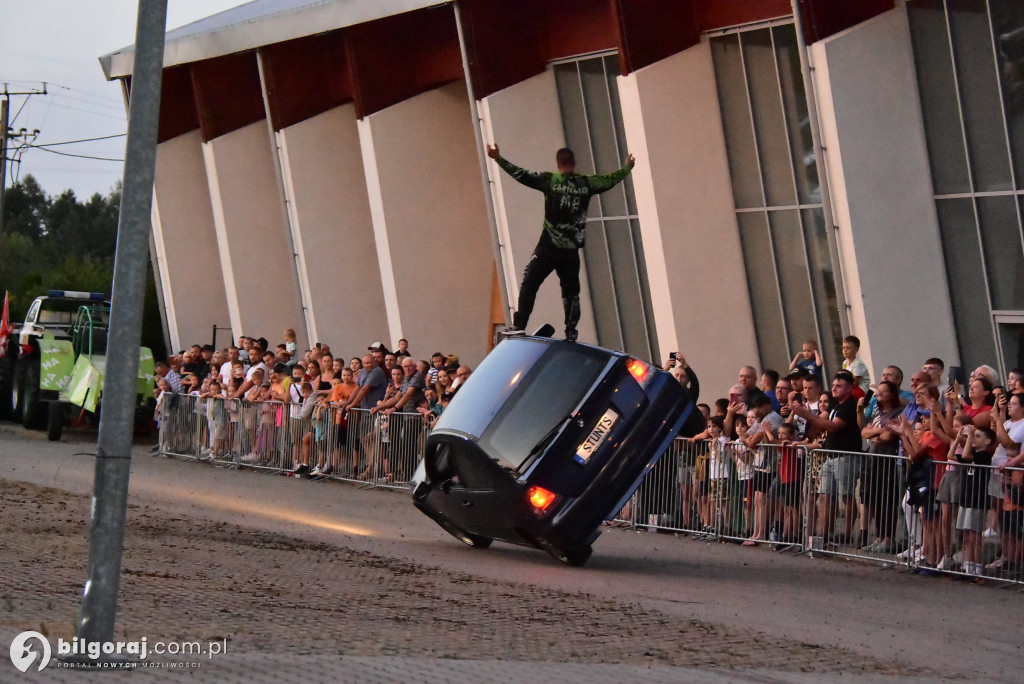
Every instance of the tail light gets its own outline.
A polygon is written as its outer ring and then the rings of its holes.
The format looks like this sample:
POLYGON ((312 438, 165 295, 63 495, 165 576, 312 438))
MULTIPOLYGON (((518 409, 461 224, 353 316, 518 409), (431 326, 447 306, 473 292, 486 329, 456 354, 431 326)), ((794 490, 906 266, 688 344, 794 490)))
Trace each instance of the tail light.
POLYGON ((527 499, 534 508, 536 513, 544 513, 556 499, 556 495, 552 492, 544 488, 537 486, 530 486, 527 491, 527 499))
POLYGON ((642 387, 646 389, 654 375, 654 369, 646 363, 640 360, 633 358, 629 358, 627 362, 627 369, 630 374, 642 387))

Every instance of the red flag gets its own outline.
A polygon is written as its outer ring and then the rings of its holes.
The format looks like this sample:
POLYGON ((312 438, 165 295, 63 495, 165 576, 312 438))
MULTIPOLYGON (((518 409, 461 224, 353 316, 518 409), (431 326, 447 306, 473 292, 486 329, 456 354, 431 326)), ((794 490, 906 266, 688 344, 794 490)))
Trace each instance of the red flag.
POLYGON ((0 316, 0 359, 5 356, 7 349, 7 339, 13 331, 9 318, 9 301, 8 294, 5 290, 2 313, 0 316))

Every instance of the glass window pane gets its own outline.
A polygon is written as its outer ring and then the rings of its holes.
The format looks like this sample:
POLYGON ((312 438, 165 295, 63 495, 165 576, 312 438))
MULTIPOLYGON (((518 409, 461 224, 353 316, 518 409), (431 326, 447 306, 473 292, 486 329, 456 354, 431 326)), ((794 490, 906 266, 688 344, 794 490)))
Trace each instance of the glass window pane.
POLYGON ((749 103, 744 85, 745 79, 737 34, 711 39, 711 45, 724 130, 736 208, 749 208, 765 206, 756 154, 749 103))
POLYGON ((774 34, 780 82, 790 143, 793 167, 795 172, 799 202, 803 204, 814 204, 822 202, 821 192, 807 106, 806 94, 801 69, 799 50, 794 26, 790 24, 772 29, 774 34))
POLYGON ((953 316, 959 344, 961 365, 971 367, 983 364, 993 365, 997 357, 991 325, 991 313, 987 302, 985 281, 972 199, 945 199, 936 201, 953 311, 953 316))
POLYGON ((644 302, 641 295, 633 236, 628 220, 612 220, 604 222, 614 284, 620 326, 622 330, 624 345, 621 350, 640 358, 653 359, 648 342, 644 302))
POLYGON ((842 361, 840 357, 842 338, 841 318, 835 276, 833 270, 827 233, 822 208, 803 210, 804 232, 809 268, 819 327, 823 339, 819 339, 819 348, 822 352, 827 370, 831 373, 840 368, 842 361))
MULTIPOLYGON (((615 136, 609 89, 602 59, 589 59, 578 62, 589 131, 589 144, 594 158, 592 167, 578 167, 580 173, 609 173, 621 167, 615 136)), ((592 203, 597 205, 602 216, 624 216, 626 211, 625 200, 621 187, 617 187, 601 195, 592 203)))
POLYGON ((757 142, 768 206, 795 205, 795 191, 779 84, 771 33, 768 29, 741 33, 741 41, 753 111, 757 142))
POLYGON ((587 237, 583 251, 596 328, 598 343, 602 346, 614 349, 622 349, 624 344, 618 321, 608 246, 606 239, 606 233, 603 221, 598 220, 587 223, 587 237))
POLYGON ((949 0, 948 5, 951 29, 968 144, 970 162, 976 191, 1012 190, 1007 144, 988 13, 986 9, 986 0, 949 0))
POLYGON ((1015 167, 1017 188, 1024 188, 1024 4, 1019 0, 990 0, 992 26, 995 37, 999 72, 1001 76, 1005 109, 1015 167))
MULTIPOLYGON (((554 69, 566 143, 567 147, 574 151, 578 169, 593 169, 594 165, 590 150, 587 115, 582 95, 582 88, 577 63, 555 65, 554 69)), ((592 218, 600 216, 597 202, 592 202, 588 210, 588 217, 592 218)), ((552 169, 554 166, 554 155, 552 154, 552 169)))
POLYGON ((644 304, 644 312, 649 338, 648 343, 651 355, 649 358, 659 363, 664 358, 661 354, 658 343, 657 327, 653 308, 648 274, 646 268, 646 260, 640 225, 638 219, 630 219, 629 224, 635 250, 641 297, 644 304))
MULTIPOLYGON (((611 98, 612 112, 621 112, 617 80, 619 73, 619 64, 617 56, 608 56, 603 59, 608 88, 611 98)), ((623 165, 629 154, 622 116, 614 116, 616 140, 618 145, 619 158, 619 166, 623 165)), ((625 195, 628 215, 633 216, 637 214, 632 177, 631 175, 619 186, 625 195)))
POLYGON ((1024 249, 1022 245, 1016 198, 1012 196, 978 197, 977 202, 986 266, 993 309, 998 310, 1024 310, 1024 249))
POLYGON ((737 214, 747 279, 753 314, 761 365, 771 367, 788 367, 789 362, 787 346, 784 331, 781 305, 766 215, 760 212, 742 212, 737 214))
POLYGON ((789 345, 786 356, 786 365, 805 340, 817 340, 817 335, 806 255, 798 210, 773 211, 769 213, 772 239, 782 293, 784 314, 789 345))
POLYGON ((970 192, 970 186, 963 135, 958 105, 945 13, 942 0, 923 0, 907 5, 910 27, 914 50, 924 123, 935 193, 944 194, 970 192))

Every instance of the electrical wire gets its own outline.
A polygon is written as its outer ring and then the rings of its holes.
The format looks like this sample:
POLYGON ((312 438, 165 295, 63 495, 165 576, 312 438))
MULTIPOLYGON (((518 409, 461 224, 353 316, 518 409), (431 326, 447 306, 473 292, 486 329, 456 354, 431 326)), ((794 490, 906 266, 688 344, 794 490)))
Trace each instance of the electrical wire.
POLYGON ((126 137, 126 133, 121 133, 117 134, 76 140, 66 141, 51 143, 46 143, 34 144, 33 147, 40 148, 45 148, 57 146, 110 139, 122 137, 126 137))
POLYGON ((38 149, 45 152, 62 156, 80 158, 101 161, 120 162, 124 162, 124 159, 100 157, 96 156, 84 155, 62 152, 35 145, 29 145, 28 147, 32 149, 38 149))

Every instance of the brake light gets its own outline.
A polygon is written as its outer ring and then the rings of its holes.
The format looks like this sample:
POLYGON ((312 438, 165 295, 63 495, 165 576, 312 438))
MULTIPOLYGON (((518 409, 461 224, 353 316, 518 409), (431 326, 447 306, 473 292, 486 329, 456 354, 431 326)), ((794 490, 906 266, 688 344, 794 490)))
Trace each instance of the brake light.
POLYGON ((645 387, 652 376, 652 368, 644 362, 634 358, 630 358, 627 362, 627 369, 630 374, 640 385, 645 387))
POLYGON ((527 491, 527 497, 531 505, 535 508, 537 512, 542 512, 546 510, 557 497, 554 493, 539 486, 531 486, 527 491))

